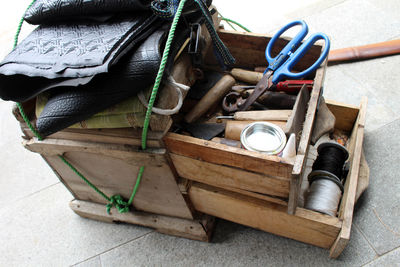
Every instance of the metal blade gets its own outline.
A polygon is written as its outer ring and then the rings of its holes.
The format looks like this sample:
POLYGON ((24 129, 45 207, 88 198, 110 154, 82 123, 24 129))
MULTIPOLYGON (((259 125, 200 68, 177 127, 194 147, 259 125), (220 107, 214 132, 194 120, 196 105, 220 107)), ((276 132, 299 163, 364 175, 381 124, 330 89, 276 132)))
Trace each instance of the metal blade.
POLYGON ((238 106, 238 110, 243 111, 247 110, 257 99, 259 97, 269 88, 268 83, 269 78, 272 76, 272 71, 268 71, 257 84, 253 92, 247 99, 239 108, 238 106))

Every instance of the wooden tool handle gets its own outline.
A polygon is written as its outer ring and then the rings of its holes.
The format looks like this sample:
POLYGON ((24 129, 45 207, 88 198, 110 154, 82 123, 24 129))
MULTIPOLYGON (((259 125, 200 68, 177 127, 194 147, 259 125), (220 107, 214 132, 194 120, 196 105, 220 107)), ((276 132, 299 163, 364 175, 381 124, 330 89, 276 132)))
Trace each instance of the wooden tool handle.
POLYGON ((231 71, 232 76, 237 80, 238 80, 251 84, 255 85, 260 81, 263 76, 263 73, 256 72, 252 71, 242 70, 244 69, 233 68, 231 71))
POLYGON ((207 110, 211 108, 214 104, 222 100, 223 96, 227 94, 231 88, 235 83, 235 79, 231 75, 225 74, 207 93, 193 108, 184 118, 187 123, 190 123, 198 119, 207 112, 207 110))
POLYGON ((343 61, 356 60, 371 58, 390 55, 396 54, 400 54, 400 38, 399 40, 395 40, 384 42, 367 45, 340 49, 330 51, 328 58, 328 61, 331 62, 343 61))
POLYGON ((234 115, 234 119, 237 120, 248 120, 259 121, 272 120, 276 120, 287 121, 291 114, 292 110, 263 110, 261 111, 246 111, 236 112, 234 115))
MULTIPOLYGON (((255 121, 227 121, 225 129, 225 138, 228 139, 235 140, 239 140, 240 142, 240 136, 243 129, 248 125, 254 122, 255 121)), ((286 121, 266 121, 274 124, 278 126, 282 129, 284 129, 286 125, 286 121)))

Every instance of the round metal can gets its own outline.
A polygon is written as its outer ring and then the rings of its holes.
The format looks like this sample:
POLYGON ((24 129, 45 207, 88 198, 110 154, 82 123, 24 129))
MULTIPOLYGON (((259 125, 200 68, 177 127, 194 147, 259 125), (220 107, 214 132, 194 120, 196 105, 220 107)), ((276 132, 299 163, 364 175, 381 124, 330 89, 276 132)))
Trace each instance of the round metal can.
POLYGON ((240 138, 242 144, 245 149, 273 155, 279 154, 282 151, 286 144, 287 139, 285 134, 282 129, 274 124, 266 122, 255 122, 248 125, 242 130, 240 138))

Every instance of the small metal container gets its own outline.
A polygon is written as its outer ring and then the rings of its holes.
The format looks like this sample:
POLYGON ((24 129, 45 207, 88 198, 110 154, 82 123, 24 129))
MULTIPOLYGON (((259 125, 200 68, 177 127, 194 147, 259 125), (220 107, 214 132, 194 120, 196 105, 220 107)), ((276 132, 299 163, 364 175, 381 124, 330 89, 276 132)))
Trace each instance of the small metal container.
POLYGON ((265 122, 255 122, 250 124, 243 129, 241 133, 241 142, 244 148, 248 150, 255 151, 271 155, 276 155, 281 152, 284 148, 286 144, 287 139, 285 134, 281 128, 271 123, 265 122))

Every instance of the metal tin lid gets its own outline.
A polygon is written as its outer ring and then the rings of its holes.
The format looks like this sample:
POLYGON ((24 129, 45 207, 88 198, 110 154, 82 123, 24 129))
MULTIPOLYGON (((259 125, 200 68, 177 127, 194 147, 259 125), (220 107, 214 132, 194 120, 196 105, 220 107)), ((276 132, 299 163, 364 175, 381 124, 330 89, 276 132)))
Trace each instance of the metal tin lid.
POLYGON ((244 148, 248 150, 255 151, 272 155, 276 155, 282 151, 286 144, 286 136, 282 129, 274 124, 266 122, 255 122, 248 125, 242 130, 241 135, 241 142, 244 148))

